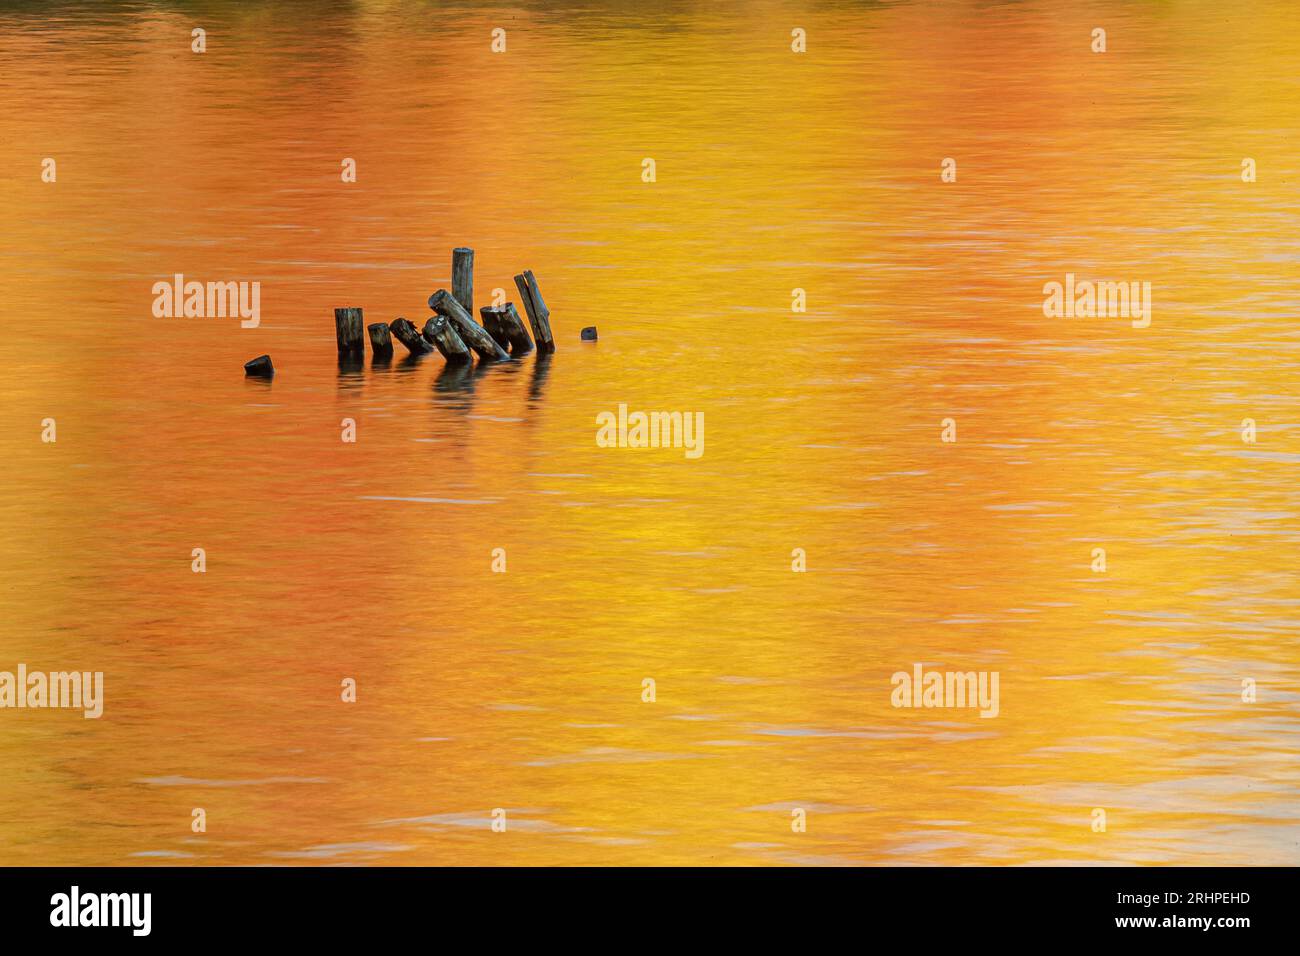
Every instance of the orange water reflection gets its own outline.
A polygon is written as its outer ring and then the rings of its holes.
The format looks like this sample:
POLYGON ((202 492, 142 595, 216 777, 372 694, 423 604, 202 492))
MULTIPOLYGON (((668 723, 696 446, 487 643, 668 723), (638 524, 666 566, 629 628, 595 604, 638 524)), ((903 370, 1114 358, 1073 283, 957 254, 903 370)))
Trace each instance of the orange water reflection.
POLYGON ((309 19, 270 5, 122 7, 113 17, 71 4, 57 23, 21 10, 0 17, 7 228, 0 271, 11 334, 3 338, 0 665, 104 670, 109 694, 102 721, 62 712, 0 711, 0 863, 150 863, 1296 863, 1297 718, 1294 337, 1298 12, 1280 1, 1226 23, 1207 2, 1167 11, 1118 2, 1107 9, 1109 53, 1087 52, 1092 21, 1062 2, 1015 5, 672 4, 656 23, 602 2, 568 14, 531 7, 333 3, 309 19), (368 321, 423 318, 459 244, 477 249, 479 303, 525 266, 540 276, 561 345, 555 356, 457 374, 434 359, 341 373, 335 364, 332 308, 363 305, 368 321), (1120 320, 1044 320, 1041 287, 1066 273, 1152 282, 1157 317, 1141 332, 1120 320), (891 708, 889 674, 913 664, 1001 672, 1001 715, 891 708), (151 283, 174 274, 262 282, 262 325, 151 317, 151 283), (596 448, 594 415, 618 405, 705 412, 706 454, 596 448), (239 364, 268 351, 279 371, 272 385, 242 379, 239 364), (490 29, 507 27, 508 54, 490 53, 490 29), (789 52, 791 27, 808 30, 809 53, 789 52), (194 25, 208 30, 208 53, 188 52, 194 25), (358 703, 339 702, 341 678, 358 680, 358 703), (958 420, 959 442, 939 443, 942 418, 958 420), (44 417, 58 420, 58 443, 38 442, 44 417), (1240 702, 1241 678, 1257 679, 1259 702, 1240 702), (342 158, 357 159, 358 183, 339 182, 342 158), (1240 182, 1242 157, 1257 159, 1259 182, 1240 182), (791 289, 807 290, 808 313, 790 314, 791 289), (1107 574, 1089 571, 1092 548, 1107 548, 1107 574), (39 181, 43 157, 57 158, 57 184, 39 181), (938 181, 945 156, 958 159, 958 182, 938 181), (193 807, 206 808, 208 833, 189 832, 193 807), (1254 446, 1237 435, 1244 417, 1261 425, 1254 446), (208 572, 190 573, 192 548, 207 549, 208 572), (807 551, 809 573, 790 573, 792 549, 807 551), (508 810, 505 835, 487 827, 494 807, 508 810), (1091 832, 1092 808, 1108 810, 1108 832, 1091 832), (791 809, 808 811, 807 833, 791 832, 791 809), (508 573, 490 573, 495 547, 507 550, 508 573), (656 159, 657 182, 640 181, 642 158, 656 159), (360 441, 338 440, 350 416, 360 441))

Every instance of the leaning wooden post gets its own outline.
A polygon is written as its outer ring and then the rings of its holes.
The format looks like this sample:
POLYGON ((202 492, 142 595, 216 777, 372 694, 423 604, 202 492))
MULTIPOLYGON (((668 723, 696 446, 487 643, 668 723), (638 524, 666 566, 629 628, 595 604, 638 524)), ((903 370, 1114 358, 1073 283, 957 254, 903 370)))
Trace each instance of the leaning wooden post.
POLYGON ((523 320, 519 315, 513 303, 507 302, 505 307, 507 316, 500 322, 511 343, 511 354, 524 354, 533 350, 534 346, 523 320))
POLYGON ((337 346, 340 357, 364 357, 364 330, 362 308, 335 308, 337 346))
POLYGON ((514 280, 522 298, 539 352, 544 354, 554 352, 555 348, 549 321, 549 312, 541 296, 536 279, 529 269, 515 276, 514 280))
POLYGON ((473 277, 474 255, 473 249, 466 247, 458 247, 453 250, 452 275, 452 294, 470 316, 473 316, 473 277))
POLYGON ((413 355, 420 355, 433 351, 433 346, 423 338, 413 324, 407 319, 400 317, 391 323, 389 327, 393 337, 397 338, 413 355))
POLYGON ((384 359, 392 357, 393 351, 389 327, 381 322, 367 325, 367 329, 371 343, 373 356, 377 359, 384 359))
POLYGON ((440 289, 431 296, 428 303, 431 309, 441 315, 445 316, 465 343, 485 360, 508 360, 509 356, 483 327, 477 323, 455 298, 445 290, 440 289))
POLYGON ((482 326, 503 349, 509 349, 509 341, 499 323, 499 314, 502 307, 492 306, 486 306, 479 309, 482 326))
POLYGON ((423 337, 434 345, 449 364, 472 361, 473 354, 444 315, 435 315, 427 320, 423 332, 423 337))
POLYGON ((484 327, 491 333, 496 341, 504 346, 508 345, 512 355, 521 355, 533 350, 533 343, 528 334, 523 321, 511 302, 501 306, 487 306, 480 309, 484 327))

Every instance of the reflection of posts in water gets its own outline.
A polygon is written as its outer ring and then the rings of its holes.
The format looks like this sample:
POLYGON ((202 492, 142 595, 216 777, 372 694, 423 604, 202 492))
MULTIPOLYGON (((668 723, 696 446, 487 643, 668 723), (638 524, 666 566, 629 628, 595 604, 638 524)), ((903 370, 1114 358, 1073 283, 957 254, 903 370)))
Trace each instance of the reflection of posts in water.
POLYGON ((341 378, 358 376, 364 371, 364 352, 349 352, 338 354, 338 369, 341 378))
POLYGON ((445 364, 434 382, 434 390, 440 392, 473 394, 476 377, 473 364, 469 362, 445 364))
POLYGON ((553 358, 553 353, 539 351, 534 361, 530 386, 530 399, 536 400, 541 397, 543 389, 553 358))
POLYGON ((274 376, 246 375, 244 381, 246 385, 250 384, 256 387, 269 389, 273 384, 274 376))
POLYGON ((398 362, 395 368, 399 374, 408 374, 423 366, 423 355, 409 354, 398 362))

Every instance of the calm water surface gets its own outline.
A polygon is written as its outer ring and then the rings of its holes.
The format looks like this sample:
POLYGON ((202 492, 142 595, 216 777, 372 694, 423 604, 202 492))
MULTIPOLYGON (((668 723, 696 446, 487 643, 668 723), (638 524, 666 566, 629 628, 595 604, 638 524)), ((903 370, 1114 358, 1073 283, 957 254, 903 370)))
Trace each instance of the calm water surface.
POLYGON ((0 863, 771 864, 1300 863, 1300 580, 1297 284, 1300 280, 1300 9, 1293 4, 985 3, 667 3, 653 15, 598 0, 577 4, 17 4, 0 11, 0 184, 5 212, 0 268, 7 334, 0 339, 0 667, 103 670, 108 695, 102 720, 62 711, 0 711, 0 863), (476 305, 531 267, 551 307, 559 352, 457 375, 433 359, 338 370, 331 310, 362 305, 368 322, 425 318, 457 244, 477 249, 476 305), (1001 673, 1000 715, 890 707, 890 674, 914 664, 1001 673), (1152 282, 1155 320, 1143 331, 1120 319, 1044 319, 1042 286, 1065 276, 1152 282), (705 455, 597 448, 594 416, 618 406, 705 413, 705 455), (152 283, 173 276, 261 282, 261 323, 152 317, 152 283), (272 384, 243 379, 241 363, 267 351, 279 370, 272 384), (1101 24, 1110 50, 1091 54, 1088 34, 1101 24), (958 160, 958 182, 940 183, 942 158, 958 160), (793 27, 808 31, 808 53, 789 51, 793 27), (492 548, 506 549, 508 573, 491 574, 492 548), (190 53, 192 28, 207 30, 207 53, 190 53), (507 810, 508 832, 490 832, 491 809, 507 810), (57 183, 40 181, 42 158, 57 159, 57 183), (39 441, 45 417, 57 419, 57 444, 39 441), (957 444, 938 440, 946 417, 958 421, 957 444), (207 810, 207 834, 190 832, 194 807, 207 810), (344 157, 357 160, 358 182, 339 181, 344 157), (340 442, 342 419, 356 419, 358 442, 340 442), (807 810, 807 833, 791 832, 791 809, 807 810), (339 701, 345 677, 358 681, 357 703, 339 701), (1258 182, 1241 182, 1242 158, 1256 159, 1258 182), (807 291, 807 313, 791 314, 793 288, 807 291))

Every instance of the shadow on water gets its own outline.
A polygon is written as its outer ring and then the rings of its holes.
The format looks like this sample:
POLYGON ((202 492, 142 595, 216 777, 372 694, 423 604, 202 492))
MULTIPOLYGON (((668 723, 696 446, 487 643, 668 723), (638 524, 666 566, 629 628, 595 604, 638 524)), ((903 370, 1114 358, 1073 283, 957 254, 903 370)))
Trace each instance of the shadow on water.
POLYGON ((489 373, 500 375, 513 375, 518 368, 518 363, 510 359, 498 361, 494 360, 486 360, 480 358, 475 365, 474 375, 476 379, 482 378, 489 373))

